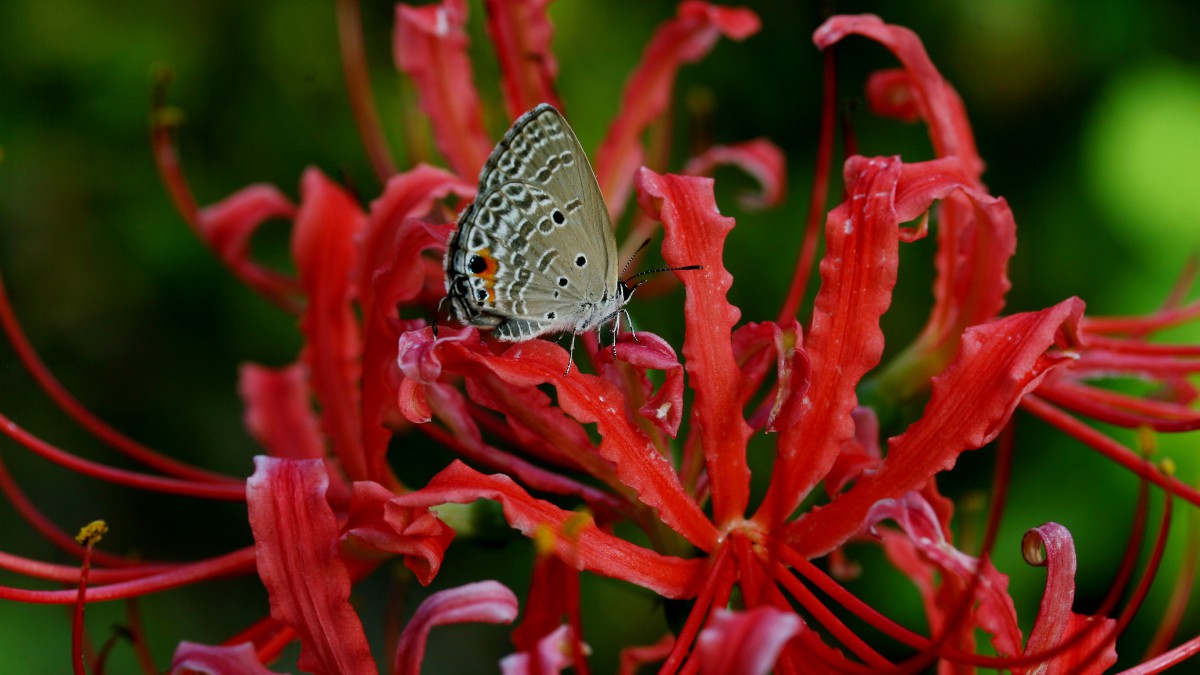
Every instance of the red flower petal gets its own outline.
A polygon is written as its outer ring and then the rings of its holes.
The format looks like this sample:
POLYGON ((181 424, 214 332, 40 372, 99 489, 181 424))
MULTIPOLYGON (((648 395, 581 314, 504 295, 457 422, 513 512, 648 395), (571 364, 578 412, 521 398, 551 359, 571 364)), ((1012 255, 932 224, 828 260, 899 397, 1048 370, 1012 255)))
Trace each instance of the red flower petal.
POLYGON ((438 146, 448 163, 457 174, 464 177, 476 177, 494 145, 484 130, 480 100, 473 83, 472 69, 468 55, 468 39, 464 28, 467 17, 467 6, 463 0, 447 0, 442 3, 417 7, 399 4, 397 8, 393 47, 397 67, 411 77, 417 90, 419 106, 431 121, 438 146))
POLYGON ((711 615, 708 625, 697 637, 697 650, 700 660, 700 672, 705 675, 764 675, 771 670, 785 644, 803 629, 803 623, 796 614, 767 606, 760 606, 743 612, 734 612, 719 608, 711 615))
POLYGON ((525 610, 520 625, 512 631, 512 641, 519 651, 526 652, 536 649, 539 641, 559 627, 570 614, 572 605, 578 608, 579 600, 578 571, 568 565, 559 558, 549 553, 544 554, 539 549, 536 556, 528 593, 525 598, 525 610))
POLYGON ((303 364, 296 364, 280 369, 273 369, 253 364, 244 364, 239 371, 239 392, 245 403, 245 424, 253 436, 275 457, 291 459, 320 459, 325 456, 323 439, 310 402, 311 393, 307 384, 307 370, 303 364))
POLYGON ((272 617, 296 631, 301 641, 300 669, 311 672, 352 674, 377 672, 360 620, 348 601, 351 587, 348 571, 338 555, 340 536, 337 521, 325 498, 328 481, 324 465, 319 460, 284 460, 259 456, 255 458, 256 471, 247 483, 249 520, 254 535, 258 573, 269 594, 272 617))
POLYGON ((703 581, 705 562, 699 559, 687 560, 656 553, 599 530, 589 516, 580 513, 563 510, 543 500, 532 498, 509 478, 501 474, 486 476, 456 461, 438 475, 423 489, 396 497, 396 502, 410 506, 426 507, 447 503, 469 503, 478 499, 490 499, 500 502, 510 525, 530 537, 542 527, 558 535, 554 539, 554 553, 575 568, 629 581, 669 598, 693 597, 703 581))
POLYGON ((426 642, 430 630, 437 626, 468 622, 511 623, 518 615, 518 602, 516 596, 500 582, 488 580, 464 585, 432 594, 423 601, 406 625, 397 646, 393 671, 397 675, 420 675, 426 642))
POLYGON ((558 63, 551 49, 553 29, 546 12, 550 0, 486 0, 488 32, 499 61, 506 107, 510 120, 544 102, 561 110, 562 106, 555 89, 555 82, 558 72, 558 63))
POLYGON ((739 202, 746 210, 757 210, 781 205, 785 197, 787 184, 786 160, 782 150, 769 140, 759 138, 735 144, 712 146, 700 155, 689 160, 684 169, 686 175, 710 175, 718 165, 732 165, 740 167, 759 182, 761 190, 758 194, 748 193, 740 196, 739 202))
MULTIPOLYGON (((617 360, 635 367, 640 390, 637 394, 646 402, 636 411, 672 438, 676 437, 683 416, 684 371, 672 347, 659 336, 645 332, 639 332, 636 338, 628 334, 621 334, 617 346, 617 360), (647 374, 648 368, 665 372, 662 384, 656 391, 647 374)), ((605 377, 617 387, 625 386, 622 371, 616 367, 609 350, 600 350, 597 361, 605 377)))
POLYGON ((421 585, 428 585, 437 574, 444 556, 444 552, 454 538, 454 531, 428 510, 402 506, 394 503, 395 494, 377 483, 362 481, 353 484, 348 518, 343 528, 344 533, 378 550, 403 555, 405 564, 415 574, 421 585))
POLYGON ((692 0, 681 3, 676 17, 659 27, 644 53, 640 64, 627 83, 617 117, 613 121, 595 157, 596 173, 614 221, 623 210, 630 193, 635 172, 643 163, 644 150, 640 138, 645 129, 668 108, 671 88, 677 71, 685 63, 693 63, 704 57, 722 35, 739 41, 757 32, 761 26, 758 17, 748 9, 720 7, 692 0))
POLYGON ((300 290, 295 279, 250 260, 249 244, 254 231, 267 220, 272 218, 291 219, 296 211, 291 201, 272 185, 258 184, 246 187, 221 201, 200 210, 196 216, 196 228, 198 233, 224 263, 246 284, 268 298, 282 303, 285 307, 293 301, 300 290))
POLYGON ((869 76, 866 86, 866 96, 871 110, 878 115, 902 120, 908 122, 915 122, 921 119, 921 112, 917 105, 913 82, 905 69, 887 69, 874 72, 869 76))
POLYGON ((788 541, 807 557, 827 552, 861 529, 871 506, 882 499, 894 498, 921 487, 938 472, 951 468, 961 452, 980 447, 996 436, 1022 398, 1035 389, 1050 370, 1069 360, 1067 356, 1046 353, 1060 335, 1073 338, 1084 303, 1074 297, 1045 310, 1014 315, 965 331, 957 360, 933 381, 932 394, 922 417, 900 435, 889 440, 888 454, 879 470, 862 477, 850 490, 833 500, 828 506, 815 509, 788 527, 788 541))
MULTIPOLYGON (((972 182, 977 182, 983 170, 983 163, 978 154, 963 103, 955 90, 940 74, 929 58, 918 36, 912 31, 904 27, 885 23, 878 17, 873 15, 831 16, 814 34, 813 39, 818 48, 825 49, 853 33, 877 41, 892 52, 903 65, 908 74, 913 104, 927 124, 937 157, 958 156, 972 182)), ((872 105, 888 108, 887 101, 873 101, 872 105)))
POLYGON ((1095 625, 1093 618, 1078 615, 1071 611, 1075 593, 1076 555, 1070 531, 1056 523, 1047 523, 1026 533, 1022 546, 1028 563, 1047 566, 1047 580, 1039 611, 1025 648, 1025 655, 1034 655, 1045 652, 1070 640, 1074 644, 1064 652, 1026 672, 1050 675, 1064 675, 1080 673, 1102 673, 1116 661, 1117 655, 1112 640, 1112 629, 1116 622, 1110 618, 1100 618, 1102 625, 1095 625), (1099 658, 1090 661, 1086 670, 1079 670, 1080 664, 1102 640, 1109 642, 1107 648, 1099 658), (1088 630, 1088 637, 1081 640, 1076 637, 1081 630, 1088 630))
POLYGON ((534 650, 511 654, 503 658, 500 662, 502 675, 557 675, 574 664, 572 657, 573 631, 569 625, 563 624, 538 641, 534 650))
POLYGON ((309 368, 312 389, 320 403, 322 428, 351 480, 370 478, 362 447, 359 401, 360 352, 361 348, 358 324, 350 304, 355 292, 351 275, 356 263, 357 248, 355 242, 366 223, 365 217, 348 194, 315 169, 308 169, 302 181, 302 204, 296 220, 292 244, 293 254, 308 301, 299 323, 307 341, 300 360, 309 368))
POLYGON ((721 216, 715 204, 711 179, 657 174, 643 167, 637 174, 639 202, 647 214, 664 222, 665 235, 662 250, 665 261, 671 266, 699 265, 703 268, 677 274, 687 291, 684 310, 686 334, 683 350, 686 367, 695 396, 693 414, 705 455, 714 503, 714 520, 718 523, 743 516, 749 497, 749 474, 745 453, 751 429, 742 416, 743 379, 732 349, 732 328, 740 318, 740 311, 726 300, 733 279, 723 266, 722 255, 725 238, 734 225, 733 219, 721 216))
POLYGON ((275 671, 268 670, 258 659, 252 643, 245 643, 229 646, 212 646, 184 641, 177 646, 172 662, 170 671, 171 675, 190 675, 194 674, 213 675, 276 675, 275 671))

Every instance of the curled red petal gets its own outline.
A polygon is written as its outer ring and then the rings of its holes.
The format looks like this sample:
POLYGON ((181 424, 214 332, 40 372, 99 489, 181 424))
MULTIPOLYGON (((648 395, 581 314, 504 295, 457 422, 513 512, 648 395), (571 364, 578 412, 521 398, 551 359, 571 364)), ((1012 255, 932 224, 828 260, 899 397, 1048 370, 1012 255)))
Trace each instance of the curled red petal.
POLYGON ((469 503, 479 498, 499 501, 510 525, 531 538, 541 528, 547 528, 555 534, 554 553, 574 567, 637 584, 668 598, 694 597, 703 581, 706 564, 700 559, 683 559, 656 553, 604 532, 586 515, 561 509, 546 501, 533 498, 503 474, 483 475, 458 461, 436 475, 424 489, 396 497, 396 502, 404 505, 425 507, 448 503, 469 503))
POLYGON ((250 258, 250 240, 256 229, 269 219, 291 219, 296 211, 293 203, 275 187, 267 184, 255 184, 242 189, 219 202, 199 210, 196 215, 195 227, 198 233, 224 263, 245 283, 268 298, 280 301, 294 301, 299 288, 294 278, 255 262, 250 258))
POLYGON ((635 172, 642 164, 645 151, 640 140, 641 135, 651 123, 667 110, 675 74, 684 63, 693 63, 704 57, 722 35, 739 41, 757 32, 761 26, 757 15, 747 9, 721 7, 694 0, 689 0, 680 4, 677 16, 659 27, 644 52, 640 63, 626 85, 619 111, 596 154, 596 173, 611 215, 615 221, 623 210, 631 190, 635 172))
POLYGON ((719 608, 714 611, 707 626, 699 634, 696 647, 700 660, 700 672, 704 675, 764 675, 771 670, 786 643, 803 629, 803 622, 796 614, 769 606, 760 606, 743 612, 734 612, 719 608))
POLYGON ((914 105, 922 118, 926 120, 937 157, 958 156, 972 182, 977 182, 984 166, 978 153, 962 101, 955 90, 940 74, 929 58, 918 36, 908 28, 884 23, 877 15, 838 15, 830 18, 815 31, 813 39, 818 48, 825 49, 852 34, 860 35, 876 41, 891 51, 900 61, 907 73, 914 105))
POLYGON ((172 661, 170 671, 171 675, 276 675, 275 671, 268 670, 258 659, 253 644, 247 642, 228 646, 213 646, 184 641, 177 646, 172 661))
POLYGON ((292 251, 308 301, 299 324, 307 341, 300 357, 308 368, 311 386, 320 404, 322 428, 351 480, 370 478, 362 447, 359 390, 361 347, 359 327, 350 303, 356 292, 351 275, 357 256, 356 241, 367 221, 351 196, 315 169, 308 169, 302 180, 302 201, 293 233, 292 251))
POLYGON ((403 555, 405 564, 415 574, 421 585, 429 585, 440 568, 446 550, 454 536, 454 531, 426 509, 420 509, 398 505, 394 501, 395 494, 377 483, 364 481, 353 484, 349 512, 343 530, 344 534, 377 550, 403 555))
POLYGON ((882 454, 879 447, 879 424, 874 409, 867 406, 859 406, 852 411, 852 416, 855 426, 855 433, 853 438, 843 443, 834 462, 823 479, 825 490, 831 494, 841 492, 844 487, 865 473, 877 468, 882 461, 882 454))
POLYGON ((558 73, 558 63, 552 50, 553 27, 547 14, 547 8, 551 0, 486 0, 488 32, 499 62, 502 88, 509 118, 514 119, 541 103, 549 103, 561 110, 562 106, 554 86, 558 73))
POLYGON ((657 174, 643 167, 637 174, 639 202, 645 212, 663 222, 665 232, 662 253, 669 266, 700 265, 702 269, 677 272, 686 290, 684 311, 686 330, 683 352, 691 386, 695 394, 693 416, 704 451, 714 504, 714 520, 719 523, 743 516, 749 497, 749 473, 745 454, 751 429, 742 415, 743 378, 733 353, 732 329, 740 317, 740 311, 726 299, 734 278, 724 268, 722 257, 725 238, 735 225, 733 219, 720 215, 712 191, 713 180, 705 178, 657 174))
MULTIPOLYGON (((623 334, 619 337, 617 347, 617 360, 634 367, 645 403, 638 408, 637 412, 672 438, 676 437, 683 415, 684 371, 673 348, 659 336, 645 332, 639 332, 636 338, 629 334, 623 334), (646 372, 649 368, 665 372, 662 383, 656 391, 646 372)), ((622 387, 621 372, 615 367, 609 350, 601 350, 598 360, 607 379, 622 387)))
POLYGON ((484 128, 480 100, 473 83, 473 75, 468 53, 468 38, 464 29, 467 17, 466 3, 462 0, 447 0, 441 3, 416 7, 403 4, 397 5, 393 47, 397 67, 411 77, 418 93, 418 104, 432 123, 435 139, 444 157, 458 176, 473 177, 478 174, 493 146, 484 128))
POLYGON ((285 460, 259 456, 255 458, 256 471, 247 482, 248 513, 253 534, 259 576, 268 592, 272 617, 296 631, 301 641, 300 669, 312 672, 331 672, 351 674, 377 672, 360 620, 349 602, 351 586, 348 570, 338 555, 340 534, 336 517, 326 501, 327 473, 320 460, 285 460))
POLYGON ((511 623, 518 615, 518 602, 516 596, 504 585, 496 581, 487 580, 437 592, 431 595, 423 601, 406 625, 396 649, 393 671, 396 675, 420 675, 426 642, 430 630, 437 626, 468 622, 511 623))
POLYGON ((944 373, 934 378, 931 397, 921 418, 900 435, 889 439, 889 451, 880 469, 859 479, 853 487, 826 506, 815 509, 788 527, 788 540, 807 557, 826 553, 860 530, 872 505, 882 499, 894 498, 925 485, 934 474, 952 467, 961 452, 981 447, 997 435, 1023 397, 1034 390, 1050 370, 1070 360, 1068 356, 1048 351, 1061 338, 1073 340, 1084 305, 1078 298, 1071 298, 1045 310, 1014 315, 966 331, 957 357, 944 373))
POLYGON ((760 193, 747 193, 740 196, 739 202, 746 210, 758 210, 781 205, 786 195, 787 180, 786 159, 781 149, 769 140, 760 138, 733 144, 713 146, 689 160, 684 169, 684 173, 694 175, 710 175, 718 165, 732 165, 740 168, 752 176, 760 185, 760 193))

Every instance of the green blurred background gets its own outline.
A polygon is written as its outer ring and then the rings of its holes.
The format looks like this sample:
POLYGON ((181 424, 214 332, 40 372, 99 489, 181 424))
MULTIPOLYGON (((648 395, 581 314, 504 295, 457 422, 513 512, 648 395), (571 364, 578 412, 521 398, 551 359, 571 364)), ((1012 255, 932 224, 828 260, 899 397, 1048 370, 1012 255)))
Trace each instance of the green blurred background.
MULTIPOLYGON (((235 386, 238 363, 291 363, 300 345, 294 321, 233 281, 180 220, 157 179, 146 140, 153 73, 167 65, 175 72, 169 98, 186 116, 178 137, 185 168, 200 203, 211 203, 252 182, 270 182, 294 196, 300 174, 309 164, 351 181, 365 201, 379 191, 356 135, 342 81, 332 1, 186 2, 51 0, 0 3, 0 269, 30 337, 62 382, 101 416, 145 443, 194 463, 245 476, 258 449, 244 431, 235 386)), ((763 31, 743 43, 722 41, 705 61, 681 71, 675 97, 677 148, 689 143, 687 101, 711 101, 710 135, 717 143, 766 136, 788 155, 790 195, 784 208, 765 213, 744 213, 734 198, 749 182, 735 171, 718 173, 718 201, 740 223, 728 240, 727 265, 736 278, 732 296, 747 321, 773 318, 791 272, 807 202, 819 106, 820 58, 809 37, 826 11, 873 12, 918 32, 936 64, 963 96, 988 170, 984 180, 1011 203, 1020 229, 1009 310, 1032 310, 1080 294, 1094 314, 1141 314, 1157 306, 1200 241, 1200 8, 1187 0, 1062 2, 1043 0, 798 3, 750 2, 763 19, 763 31)), ((1035 615, 1045 573, 1022 564, 1018 546, 1023 530, 1054 519, 1073 531, 1080 558, 1078 611, 1093 609, 1109 586, 1129 531, 1138 481, 1068 439, 1022 417, 1009 507, 994 561, 1008 575, 1026 631, 1035 615)), ((104 548, 153 558, 184 559, 216 554, 250 542, 243 507, 138 493, 80 478, 0 440, 0 456, 40 507, 68 530, 104 517, 112 529, 104 548)), ((674 14, 673 2, 559 0, 551 6, 562 99, 585 148, 595 148, 616 111, 624 82, 657 24, 674 14)), ((165 668, 178 639, 219 642, 265 613, 265 594, 245 578, 153 596, 141 602, 158 667, 165 668)), ((612 672, 618 645, 656 640, 663 627, 650 596, 626 584, 590 577, 585 584, 586 635, 596 651, 595 672, 612 672)), ((1 602, 0 672, 57 673, 69 670, 69 609, 1 602)), ((839 50, 843 102, 849 100, 860 152, 923 159, 930 155, 923 127, 872 119, 861 103, 861 85, 870 70, 895 64, 882 48, 854 39, 839 50)), ((3 343, 0 347, 0 410, 36 434, 77 454, 124 466, 42 397, 3 343)), ((390 41, 394 4, 365 1, 363 14, 376 97, 397 157, 407 166, 398 113, 413 98, 410 86, 392 68, 390 41)), ((528 573, 529 546, 515 539, 453 547, 437 589, 495 574, 521 593, 528 573)), ((452 627, 435 632, 425 672, 469 672, 508 653, 506 628, 452 627)), ((929 310, 931 240, 905 250, 895 308, 885 319, 891 351, 916 333, 929 310)), ((910 582, 884 570, 873 547, 855 547, 868 573, 853 587, 879 608, 919 628, 923 625, 910 582)), ((1179 509, 1169 562, 1122 651, 1123 664, 1143 650, 1174 579, 1188 509, 1179 509)), ((496 136, 505 128, 493 57, 483 37, 481 1, 471 1, 476 77, 496 136)), ((3 502, 0 506, 0 551, 67 563, 3 502)), ((987 450, 964 457, 957 472, 940 482, 949 495, 971 496, 987 489, 994 454, 987 450)), ((634 303, 638 325, 680 341, 678 296, 634 303)), ((378 649, 386 573, 358 588, 369 635, 378 649)), ((1200 478, 1194 437, 1161 440, 1186 481, 1200 478)), ((90 606, 88 626, 99 643, 126 620, 121 604, 90 606)), ((288 229, 273 222, 255 244, 270 259, 283 260, 288 229)), ((404 470, 416 484, 446 458, 430 447, 404 447, 425 457, 404 470)), ((130 649, 118 646, 107 672, 134 672, 130 649)), ((959 530, 978 533, 983 514, 964 509, 959 530)), ((1192 609, 1180 635, 1200 633, 1200 611, 1192 609)), ((0 572, 2 584, 30 586, 24 578, 0 572)), ((1196 342, 1200 332, 1189 328, 1171 337, 1196 342)))

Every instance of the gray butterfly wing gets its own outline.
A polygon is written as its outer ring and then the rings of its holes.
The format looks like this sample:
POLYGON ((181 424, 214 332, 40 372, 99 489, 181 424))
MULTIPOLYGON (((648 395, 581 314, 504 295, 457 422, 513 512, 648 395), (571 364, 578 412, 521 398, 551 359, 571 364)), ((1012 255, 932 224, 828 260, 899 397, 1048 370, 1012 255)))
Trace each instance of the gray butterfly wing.
POLYGON ((595 175, 575 135, 556 109, 544 104, 521 116, 493 151, 481 173, 478 199, 460 215, 458 228, 446 251, 447 293, 452 313, 460 320, 489 329, 501 340, 520 341, 546 333, 586 330, 599 324, 619 309, 616 248, 611 225, 595 175))

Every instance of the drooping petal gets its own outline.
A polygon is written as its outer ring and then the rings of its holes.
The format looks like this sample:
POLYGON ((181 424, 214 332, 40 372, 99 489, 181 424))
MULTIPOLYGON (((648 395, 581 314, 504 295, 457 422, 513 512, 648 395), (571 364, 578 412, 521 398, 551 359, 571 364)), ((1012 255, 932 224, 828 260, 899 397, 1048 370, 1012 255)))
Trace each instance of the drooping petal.
POLYGON ((558 64, 551 47, 553 28, 546 13, 550 0, 486 0, 488 32, 498 59, 502 76, 502 88, 508 115, 511 120, 541 103, 549 103, 562 111, 562 106, 554 86, 558 73, 558 64))
POLYGON ((518 601, 512 591, 499 582, 488 580, 464 585, 432 594, 423 601, 406 625, 397 646, 393 671, 397 675, 420 675, 428 633, 436 626, 468 622, 511 623, 518 615, 518 601))
POLYGON ((808 558, 827 552, 861 529, 872 505, 883 499, 894 498, 921 487, 936 473, 951 468, 961 452, 981 447, 997 435, 1023 397, 1035 389, 1050 370, 1070 360, 1070 356, 1047 352, 1059 339, 1076 340, 1075 332, 1084 303, 1073 297, 1045 310, 1014 315, 969 330, 964 334, 958 356, 945 372, 934 379, 931 397, 921 418, 902 434, 890 439, 887 456, 879 469, 859 479, 854 486, 827 505, 813 510, 788 527, 787 540, 808 558))
POLYGON ((252 288, 272 300, 294 301, 300 289, 294 278, 255 262, 250 257, 250 240, 254 232, 267 220, 277 218, 290 220, 295 215, 295 205, 273 185, 255 184, 242 189, 221 201, 196 212, 195 227, 199 235, 236 276, 252 288))
POLYGON ((563 624, 537 642, 535 649, 508 655, 499 661, 502 675, 558 675, 565 669, 573 665, 572 651, 573 633, 569 625, 563 624))
POLYGON ((171 675, 278 675, 273 671, 269 670, 259 661, 252 643, 244 643, 227 646, 212 646, 183 641, 176 648, 170 670, 171 675))
POLYGON ((395 494, 377 483, 362 481, 353 484, 349 512, 343 531, 346 535, 375 549, 404 556, 405 565, 413 572, 422 585, 428 585, 436 575, 441 565, 445 550, 450 545, 455 532, 428 510, 401 506, 393 501, 395 494))
POLYGON ((359 387, 361 348, 359 327, 351 306, 355 291, 351 275, 356 265, 356 241, 366 222, 365 216, 347 193, 315 169, 308 169, 302 180, 302 201, 293 233, 292 251, 308 301, 299 323, 307 341, 300 357, 309 370, 312 388, 320 404, 322 427, 350 479, 369 479, 362 446, 359 404, 359 387))
POLYGON ((348 570, 338 555, 340 534, 336 517, 326 501, 327 474, 320 460, 285 460, 259 456, 255 458, 256 471, 247 483, 249 521, 254 535, 258 574, 269 594, 272 617, 296 631, 301 641, 300 668, 309 672, 357 674, 377 673, 360 620, 349 602, 351 587, 348 570))
POLYGON ((722 257, 725 238, 735 225, 733 219, 721 216, 715 204, 712 179, 658 174, 644 168, 637 175, 639 202, 647 214, 663 222, 665 232, 662 253, 669 266, 701 265, 702 269, 677 272, 686 290, 684 311, 686 330, 683 352, 690 383, 695 394, 692 420, 700 434, 713 496, 715 522, 722 523, 731 518, 742 517, 749 498, 749 472, 746 462, 746 447, 752 430, 742 416, 742 376, 732 350, 732 329, 740 317, 740 311, 726 299, 734 278, 724 268, 722 257))
MULTIPOLYGON (((671 345, 656 335, 641 331, 636 338, 629 334, 623 334, 619 337, 617 347, 617 360, 635 368, 643 404, 635 411, 672 438, 676 437, 683 415, 684 371, 671 345), (646 372, 650 369, 659 370, 665 373, 662 384, 655 390, 646 372)), ((614 365, 610 350, 600 350, 597 360, 606 378, 618 386, 622 386, 621 371, 614 365)))
POLYGON ((403 4, 397 4, 393 51, 397 67, 412 79, 417 91, 419 106, 431 122, 438 147, 455 173, 464 178, 476 177, 493 146, 484 128, 480 99, 474 85, 472 70, 468 54, 468 38, 464 29, 467 18, 467 6, 465 0, 446 0, 441 3, 416 7, 403 4))
POLYGON ((732 165, 740 168, 752 176, 760 184, 760 193, 745 193, 739 197, 740 206, 748 210, 757 210, 779 206, 785 198, 787 185, 786 158, 779 147, 767 139, 760 138, 734 144, 713 146, 689 160, 684 169, 684 174, 697 175, 710 175, 718 165, 732 165))
POLYGON ((907 71, 903 69, 886 69, 876 71, 869 76, 866 86, 866 97, 871 110, 877 115, 899 119, 906 122, 917 122, 921 117, 921 112, 917 105, 914 93, 915 86, 907 71))
POLYGON ((557 535, 553 541, 555 554, 575 568, 629 581, 669 598, 693 597, 703 581, 704 561, 699 559, 688 560, 659 554, 601 531, 587 515, 561 509, 545 501, 533 498, 503 474, 485 476, 457 461, 440 473, 423 489, 395 497, 397 503, 417 507, 425 507, 448 503, 469 503, 478 499, 490 499, 500 502, 510 525, 531 538, 543 526, 557 535))
POLYGON ((719 608, 714 611, 706 627, 697 637, 697 649, 700 656, 700 672, 705 675, 764 675, 771 670, 785 644, 803 629, 803 623, 796 614, 768 606, 760 606, 743 612, 734 612, 719 608))
POLYGON ((675 74, 684 63, 693 63, 704 57, 722 35, 739 41, 757 32, 761 26, 758 17, 748 9, 719 7, 694 0, 689 0, 680 4, 677 16, 659 27, 644 53, 640 64, 627 82, 619 110, 595 156, 597 176, 614 222, 622 211, 630 194, 635 173, 642 164, 645 151, 640 140, 641 135, 651 123, 667 110, 675 74))
POLYGON ((291 459, 320 459, 325 456, 324 441, 310 401, 311 391, 307 385, 308 375, 305 365, 298 363, 281 369, 273 369, 253 364, 244 364, 239 370, 238 388, 245 405, 245 424, 253 436, 275 457, 291 459))

